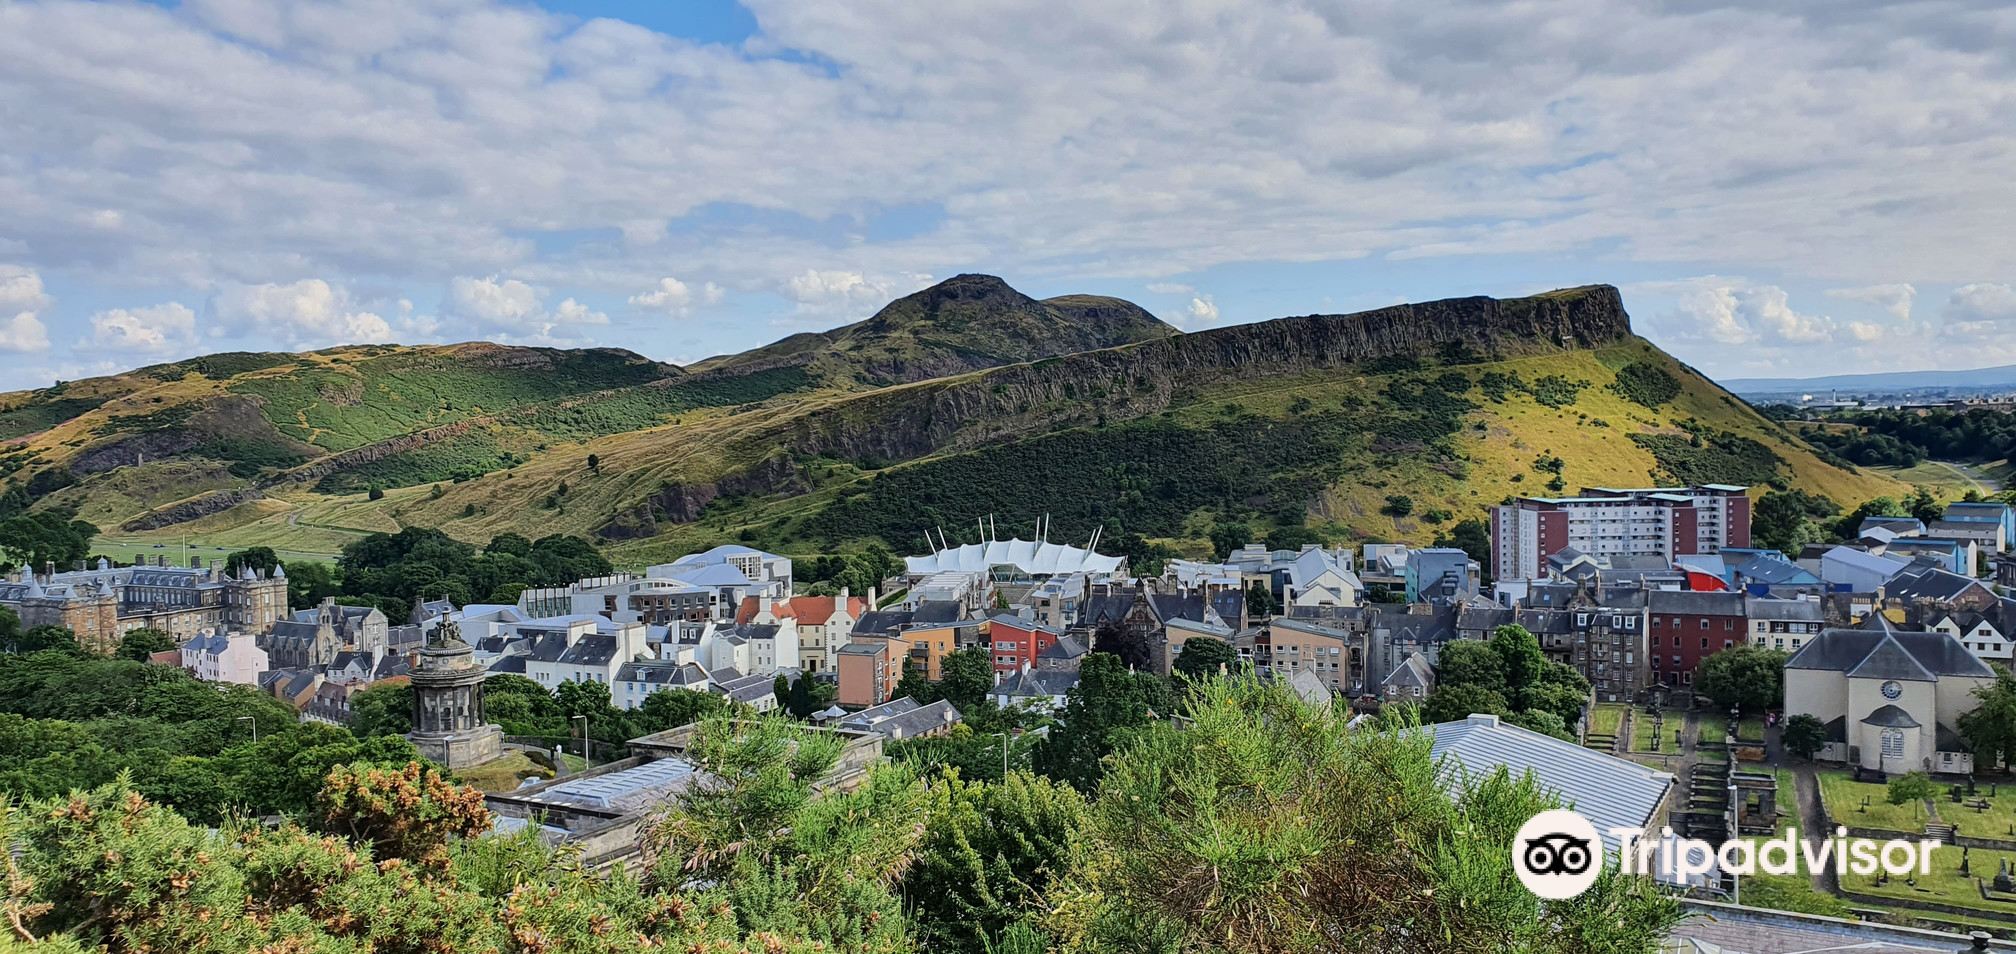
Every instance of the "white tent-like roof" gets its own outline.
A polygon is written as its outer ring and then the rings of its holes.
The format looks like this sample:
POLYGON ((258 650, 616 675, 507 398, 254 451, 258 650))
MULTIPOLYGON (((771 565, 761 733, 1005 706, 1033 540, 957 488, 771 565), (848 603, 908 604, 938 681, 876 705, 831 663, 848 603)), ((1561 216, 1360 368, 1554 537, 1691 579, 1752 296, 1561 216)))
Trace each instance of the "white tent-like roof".
POLYGON ((985 572, 995 566, 1012 566, 1032 576, 1049 576, 1081 572, 1108 574, 1117 572, 1125 561, 1123 557, 1102 555, 1088 549, 1043 541, 1030 541, 1014 538, 945 548, 928 555, 905 558, 907 573, 913 576, 922 576, 944 571, 985 572))

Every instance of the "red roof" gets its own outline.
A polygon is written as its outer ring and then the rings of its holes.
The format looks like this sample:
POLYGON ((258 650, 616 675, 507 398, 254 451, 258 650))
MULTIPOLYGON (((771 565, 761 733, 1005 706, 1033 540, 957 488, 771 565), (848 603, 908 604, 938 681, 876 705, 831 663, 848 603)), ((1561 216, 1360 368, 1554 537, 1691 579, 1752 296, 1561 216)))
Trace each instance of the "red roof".
MULTIPOLYGON (((839 597, 799 596, 788 600, 778 601, 771 605, 771 614, 778 619, 795 618, 817 625, 822 624, 832 616, 839 597)), ((736 624, 741 625, 752 621, 758 613, 758 597, 745 597, 736 614, 736 624)), ((850 595, 847 599, 847 614, 857 619, 869 610, 867 599, 850 595)))

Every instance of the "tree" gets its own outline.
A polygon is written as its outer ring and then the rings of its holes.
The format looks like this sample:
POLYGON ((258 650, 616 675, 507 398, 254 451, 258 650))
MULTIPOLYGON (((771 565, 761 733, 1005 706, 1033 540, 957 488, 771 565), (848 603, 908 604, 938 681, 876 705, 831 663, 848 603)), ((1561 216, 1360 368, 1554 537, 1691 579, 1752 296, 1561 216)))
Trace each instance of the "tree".
POLYGON ((1752 538, 1757 545, 1777 550, 1791 557, 1796 557, 1805 544, 1825 541, 1828 531, 1818 522, 1840 514, 1840 506, 1828 498, 1796 489, 1767 491, 1757 502, 1752 522, 1752 538))
POLYGON ((1019 770, 996 783, 978 783, 956 777, 940 779, 931 785, 923 837, 914 863, 905 876, 904 893, 915 901, 914 910, 922 949, 960 954, 994 954, 990 942, 1036 911, 1051 884, 1069 871, 1072 849, 1085 822, 1086 800, 1071 788, 1019 770))
POLYGON ((1461 721, 1473 714, 1488 714, 1510 719, 1512 712, 1503 695, 1494 690, 1476 684, 1438 685, 1422 706, 1420 716, 1423 723, 1432 724, 1461 721))
POLYGON ((15 642, 15 651, 23 653, 50 651, 78 654, 82 652, 75 633, 68 628, 51 625, 43 625, 27 629, 15 642))
POLYGON ((1944 504, 1935 498, 1926 487, 1916 486, 1912 496, 1906 501, 1905 506, 1910 515, 1929 525, 1935 521, 1943 518, 1944 504))
POLYGON ((1781 729, 1781 743, 1785 750, 1800 758, 1810 761, 1827 745, 1825 726, 1817 717, 1806 713, 1790 715, 1781 729))
POLYGON ((235 552, 227 557, 224 568, 225 576, 236 579, 248 567, 262 577, 270 575, 273 570, 282 564, 271 547, 259 546, 235 552))
POLYGON ((1922 807, 1923 802, 1937 794, 1937 787, 1923 771, 1914 771, 1890 779, 1887 786, 1886 797, 1887 802, 1892 805, 1916 804, 1922 807))
POLYGON ((353 733, 364 738, 389 735, 402 736, 412 731, 413 692, 410 684, 402 683, 372 685, 353 693, 350 699, 351 717, 350 728, 353 733))
POLYGON ((591 474, 600 475, 601 460, 598 455, 594 453, 590 453, 586 459, 586 465, 591 474))
POLYGON ((1522 626, 1516 625, 1497 626, 1487 644, 1503 663, 1504 683, 1508 690, 1508 698, 1521 709, 1530 708, 1533 704, 1524 695, 1553 664, 1546 657, 1534 635, 1522 626))
POLYGON ((921 705, 936 701, 939 696, 937 687, 929 681, 925 674, 906 654, 902 662, 901 675, 893 693, 893 698, 911 698, 921 705))
POLYGON ((175 639, 167 633, 157 629, 141 628, 129 631, 122 636, 116 654, 118 658, 144 662, 154 653, 176 650, 179 646, 175 639))
POLYGON ((1126 666, 1138 670, 1150 670, 1154 668, 1154 651, 1143 635, 1128 630, 1120 621, 1106 621, 1095 630, 1093 643, 1089 650, 1093 652, 1110 654, 1121 660, 1126 666))
POLYGON ((1045 776, 1068 783, 1082 792, 1094 791, 1102 773, 1101 762, 1124 738, 1170 711, 1168 685, 1152 674, 1130 671, 1119 657, 1104 652, 1090 652, 1082 660, 1078 683, 1069 691, 1058 717, 1061 724, 1053 729, 1036 751, 1036 766, 1045 776))
POLYGON ((18 645, 22 630, 19 618, 15 611, 8 607, 0 606, 0 650, 7 650, 18 645))
POLYGON ((1697 667, 1694 684, 1696 692, 1705 696, 1723 710, 1734 708, 1753 715, 1782 704, 1783 669, 1787 653, 1755 646, 1738 646, 1712 654, 1697 667))
POLYGON ((987 707, 993 686, 995 674, 991 657, 985 650, 976 647, 954 651, 943 658, 940 664, 940 681, 937 687, 937 696, 949 701, 963 713, 973 714, 987 707))
POLYGON ((289 605, 295 609, 307 609, 318 605, 325 599, 338 595, 342 591, 337 582, 334 567, 328 563, 317 561, 294 561, 284 564, 287 576, 289 605))
POLYGON ((1569 724, 1553 711, 1542 709, 1533 709, 1514 713, 1506 719, 1513 725, 1570 742, 1576 741, 1575 736, 1569 724))
POLYGON ((1415 504, 1410 496, 1402 494, 1387 495, 1380 512, 1396 518, 1406 517, 1413 512, 1415 504))
POLYGON ((1557 803, 1535 779, 1502 773, 1454 782, 1437 771, 1426 732, 1345 728, 1348 713, 1307 704, 1278 681, 1208 680, 1186 730, 1160 725, 1144 729, 1114 758, 1093 802, 1073 869, 1059 880, 1042 926, 1077 941, 1072 950, 1187 951, 1252 954, 1339 949, 1564 952, 1653 950, 1680 915, 1677 905, 1648 880, 1606 869, 1589 891, 1571 902, 1544 902, 1522 887, 1512 872, 1512 836, 1524 822, 1557 803))
POLYGON ((1249 525, 1239 521, 1227 521, 1214 524, 1209 535, 1215 557, 1222 560, 1233 552, 1253 540, 1253 534, 1249 525))
POLYGON ((2016 766, 2016 678, 2004 667, 1995 665, 1995 680, 1972 691, 1977 703, 1974 709, 1959 716, 1955 726, 1977 758, 1977 767, 1986 770, 1998 762, 2005 766, 2016 766))
POLYGON ((371 484, 367 491, 367 498, 372 501, 382 500, 385 496, 385 492, 383 488, 376 484, 371 484))
POLYGON ((648 694, 635 713, 637 728, 645 735, 685 726, 727 712, 732 707, 726 698, 713 692, 682 689, 665 689, 648 694))
POLYGON ((316 803, 320 827, 370 845, 374 857, 381 860, 397 858, 445 870, 449 863, 449 846, 454 839, 472 839, 487 833, 492 822, 480 790, 455 785, 440 773, 415 761, 398 770, 362 765, 342 765, 331 770, 316 803))
POLYGON ((1257 580, 1248 585, 1245 600, 1248 614, 1256 618, 1265 618, 1273 616, 1278 610, 1278 603, 1269 587, 1257 580))
POLYGON ((1861 522, 1867 516, 1894 516, 1900 513, 1899 507, 1896 501, 1889 497, 1877 497, 1863 503, 1841 518, 1834 526, 1835 536, 1841 539, 1852 540, 1858 536, 1861 522))
POLYGON ((1172 664, 1173 671, 1193 680, 1226 673, 1235 673, 1241 670, 1241 661, 1235 648, 1228 642, 1206 636, 1198 636, 1186 640, 1172 664))
POLYGON ((1458 686, 1471 686, 1487 690, 1503 696, 1507 689, 1505 658, 1486 641, 1470 640, 1457 640, 1445 644, 1439 652, 1436 670, 1437 691, 1458 686))

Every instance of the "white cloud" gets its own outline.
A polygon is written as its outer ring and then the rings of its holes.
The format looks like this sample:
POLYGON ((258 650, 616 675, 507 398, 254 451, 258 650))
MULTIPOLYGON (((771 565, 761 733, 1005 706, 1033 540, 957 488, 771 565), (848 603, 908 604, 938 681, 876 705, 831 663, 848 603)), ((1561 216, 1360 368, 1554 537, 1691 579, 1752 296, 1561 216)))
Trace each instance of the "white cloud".
POLYGON ((1866 343, 1873 342, 1881 339, 1888 333, 1888 328, 1882 325, 1868 322, 1854 321, 1846 324, 1846 330, 1856 341, 1866 343))
POLYGON ((1674 307, 1654 318, 1651 324, 1662 340, 1711 343, 1717 345, 1764 345, 1807 346, 1831 342, 1839 329, 1833 318, 1799 312, 1791 306, 1788 292, 1780 286, 1721 276, 1705 276, 1673 282, 1650 282, 1631 286, 1631 290, 1647 292, 1670 299, 1674 307))
POLYGON ((1913 285, 1906 283, 1890 283, 1858 287, 1829 289, 1825 294, 1838 299, 1866 302, 1879 306, 1900 322, 1910 320, 1917 291, 1913 285))
POLYGON ((1164 294, 1185 295, 1194 294, 1195 288, 1191 285, 1180 283, 1157 282, 1146 284, 1145 290, 1154 294, 1164 294))
POLYGON ((2009 321, 2016 318, 2016 289, 2007 284, 1987 283, 1972 283, 1956 288, 1951 294, 1944 313, 1949 322, 1969 323, 2009 321))
POLYGON ((196 315, 191 309, 177 302, 129 309, 117 308, 95 313, 90 320, 92 328, 91 345, 101 349, 149 353, 162 353, 193 344, 196 339, 196 315))
POLYGON ((549 309, 545 304, 546 290, 516 279, 504 279, 494 275, 486 278, 457 277, 450 283, 449 310, 453 315, 474 321, 478 326, 507 340, 540 344, 573 344, 576 339, 557 333, 568 329, 609 324, 608 316, 569 297, 549 309))
POLYGON ((320 347, 343 344, 392 342, 394 335, 387 321, 375 313, 356 306, 345 289, 321 279, 308 279, 286 284, 273 283, 229 286, 216 296, 212 312, 221 327, 257 340, 292 349, 320 347))
POLYGON ((864 311, 877 310, 893 299, 920 289, 932 283, 929 274, 913 273, 896 276, 871 276, 859 271, 809 269, 785 280, 781 290, 785 297, 797 302, 800 315, 827 316, 838 315, 855 316, 864 311))
POLYGON ((0 352, 23 353, 45 351, 51 346, 47 328, 38 317, 38 312, 49 304, 38 273, 20 266, 0 265, 0 352))
POLYGON ((683 281, 669 276, 660 279, 657 284, 647 291, 631 296, 628 300, 631 305, 675 316, 685 316, 694 302, 711 305, 720 302, 725 293, 720 286, 710 281, 703 284, 697 293, 683 281))
POLYGON ((1206 327, 1217 323, 1221 312, 1210 294, 1201 294, 1191 298, 1186 313, 1189 325, 1195 327, 1206 327))

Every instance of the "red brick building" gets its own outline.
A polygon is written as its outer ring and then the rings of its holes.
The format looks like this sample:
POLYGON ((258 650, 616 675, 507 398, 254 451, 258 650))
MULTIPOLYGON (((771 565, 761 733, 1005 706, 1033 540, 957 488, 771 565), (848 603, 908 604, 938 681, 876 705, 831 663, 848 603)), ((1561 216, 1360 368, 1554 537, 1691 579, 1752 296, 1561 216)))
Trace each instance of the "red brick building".
POLYGON ((1744 595, 1736 592, 1654 590, 1648 593, 1647 649, 1651 665, 1651 681, 1672 686, 1691 685, 1694 672, 1700 662, 1717 651, 1747 644, 1748 622, 1744 595))
POLYGON ((990 618, 988 635, 996 671, 1004 673, 1020 672, 1025 666, 1033 667, 1042 653, 1056 644, 1062 633, 1024 618, 1002 614, 990 618))

